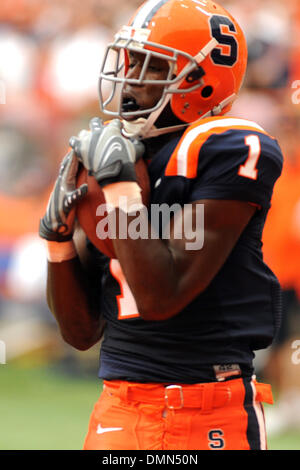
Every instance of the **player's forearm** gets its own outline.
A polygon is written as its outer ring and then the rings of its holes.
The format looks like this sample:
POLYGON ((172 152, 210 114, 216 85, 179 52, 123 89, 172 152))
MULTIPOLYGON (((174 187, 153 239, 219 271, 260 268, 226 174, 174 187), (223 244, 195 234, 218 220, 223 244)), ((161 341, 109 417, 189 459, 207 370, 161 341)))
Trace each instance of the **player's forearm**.
MULTIPOLYGON (((175 257, 173 252, 169 248, 167 243, 160 239, 132 239, 129 232, 126 239, 115 239, 113 242, 116 255, 120 263, 126 279, 135 299, 141 317, 147 320, 163 320, 174 315, 178 310, 178 306, 177 293, 180 298, 180 284, 175 257)), ((145 217, 144 224, 148 226, 148 221, 145 217)), ((128 217, 128 227, 132 218, 128 217)), ((185 300, 181 298, 180 302, 185 300)))
POLYGON ((93 301, 93 296, 89 289, 88 284, 78 257, 59 263, 48 262, 47 298, 49 307, 56 319, 60 328, 61 334, 65 341, 77 349, 84 350, 89 348, 93 345, 101 338, 103 330, 103 321, 100 316, 99 312, 96 308, 93 301))
MULTIPOLYGON (((237 201, 218 201, 210 200, 204 201, 206 214, 204 227, 197 219, 198 206, 201 201, 196 202, 188 206, 183 214, 176 214, 170 225, 170 235, 169 240, 165 242, 160 239, 154 239, 150 236, 144 238, 133 239, 130 235, 130 225, 134 217, 127 222, 128 234, 127 239, 115 239, 114 248, 130 288, 134 296, 140 315, 146 320, 164 320, 173 316, 178 313, 198 295, 205 290, 224 264, 244 229, 253 215, 256 209, 248 203, 237 201), (182 229, 183 216, 186 224, 183 236, 182 229), (195 233, 191 227, 197 227, 195 233)), ((140 226, 148 226, 148 219, 145 214, 139 220, 140 226)))

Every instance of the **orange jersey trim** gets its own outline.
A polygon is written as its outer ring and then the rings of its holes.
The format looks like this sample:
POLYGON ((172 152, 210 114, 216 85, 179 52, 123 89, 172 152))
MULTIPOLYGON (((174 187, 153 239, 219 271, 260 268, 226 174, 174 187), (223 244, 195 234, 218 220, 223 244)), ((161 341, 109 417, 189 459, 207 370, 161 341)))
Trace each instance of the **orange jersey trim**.
POLYGON ((118 307, 118 320, 124 320, 124 319, 140 317, 133 295, 128 285, 118 260, 113 258, 110 261, 109 267, 111 275, 113 276, 119 285, 120 290, 120 294, 116 296, 117 303, 118 307))
POLYGON ((216 117, 201 120, 188 128, 175 149, 166 168, 165 175, 168 176, 183 176, 187 178, 195 178, 197 175, 199 152, 209 137, 215 134, 218 135, 222 134, 232 129, 237 129, 262 133, 268 135, 268 133, 256 123, 244 119, 227 117, 216 117))

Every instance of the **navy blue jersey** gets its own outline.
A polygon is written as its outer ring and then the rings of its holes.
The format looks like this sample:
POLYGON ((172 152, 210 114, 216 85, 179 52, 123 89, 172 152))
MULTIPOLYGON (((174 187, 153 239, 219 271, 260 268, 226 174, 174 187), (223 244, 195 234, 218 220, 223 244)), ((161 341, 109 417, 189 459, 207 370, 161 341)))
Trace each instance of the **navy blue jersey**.
POLYGON ((222 364, 239 364, 244 372, 250 374, 254 351, 270 345, 278 328, 280 320, 280 286, 275 276, 263 261, 261 237, 267 213, 269 209, 274 185, 282 171, 282 154, 277 142, 256 124, 245 120, 224 117, 206 119, 188 128, 183 135, 176 135, 154 155, 149 165, 152 204, 185 204, 206 199, 221 199, 246 201, 257 206, 257 210, 225 263, 208 287, 180 312, 168 320, 156 322, 144 321, 138 314, 135 303, 117 260, 106 260, 102 283, 101 308, 107 323, 101 348, 99 377, 109 380, 117 379, 141 382, 188 383, 216 380, 211 372, 214 366, 222 364), (126 296, 128 301, 125 308, 122 303, 126 296))

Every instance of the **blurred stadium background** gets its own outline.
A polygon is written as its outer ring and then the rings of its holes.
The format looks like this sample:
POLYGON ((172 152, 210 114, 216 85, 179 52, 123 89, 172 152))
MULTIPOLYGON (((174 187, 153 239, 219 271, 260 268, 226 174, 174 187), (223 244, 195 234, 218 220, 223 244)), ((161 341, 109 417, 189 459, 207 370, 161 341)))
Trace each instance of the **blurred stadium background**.
MULTIPOLYGON (((62 341, 45 301, 46 265, 44 247, 37 234, 39 218, 43 213, 60 161, 66 150, 69 137, 87 125, 91 117, 99 114, 97 91, 97 77, 105 46, 121 24, 125 24, 141 1, 137 0, 25 0, 1 0, 0 5, 0 345, 6 354, 4 364, 0 364, 0 449, 80 449, 86 432, 90 413, 102 387, 97 378, 98 345, 86 352, 77 352, 62 341)), ((264 252, 266 260, 280 279, 284 292, 284 320, 280 334, 272 348, 256 356, 258 379, 269 381, 274 387, 276 404, 266 409, 270 449, 300 449, 300 155, 299 140, 300 114, 300 5, 298 0, 218 0, 239 20, 246 34, 249 47, 249 66, 244 88, 231 114, 255 120, 279 140, 286 157, 283 175, 275 190, 272 209, 264 235, 264 252)))

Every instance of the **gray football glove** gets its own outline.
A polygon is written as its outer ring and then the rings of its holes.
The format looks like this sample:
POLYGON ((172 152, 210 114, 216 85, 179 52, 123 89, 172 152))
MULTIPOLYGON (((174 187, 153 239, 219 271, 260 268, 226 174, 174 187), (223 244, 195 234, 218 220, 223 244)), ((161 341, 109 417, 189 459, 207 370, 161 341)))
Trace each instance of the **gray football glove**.
POLYGON ((46 240, 51 241, 64 242, 72 239, 74 230, 75 216, 75 210, 73 210, 80 200, 86 195, 88 188, 87 184, 83 184, 78 188, 76 188, 76 178, 78 167, 78 161, 72 149, 64 158, 60 167, 59 174, 51 194, 49 200, 45 216, 40 220, 39 235, 46 240))
POLYGON ((71 137, 69 144, 74 150, 78 158, 91 175, 95 177, 101 187, 103 187, 109 184, 121 181, 137 181, 135 170, 135 162, 144 154, 144 146, 140 141, 127 139, 121 134, 122 123, 119 119, 115 119, 104 125, 102 120, 98 118, 93 118, 90 122, 90 131, 84 130, 79 133, 77 137, 71 137))

